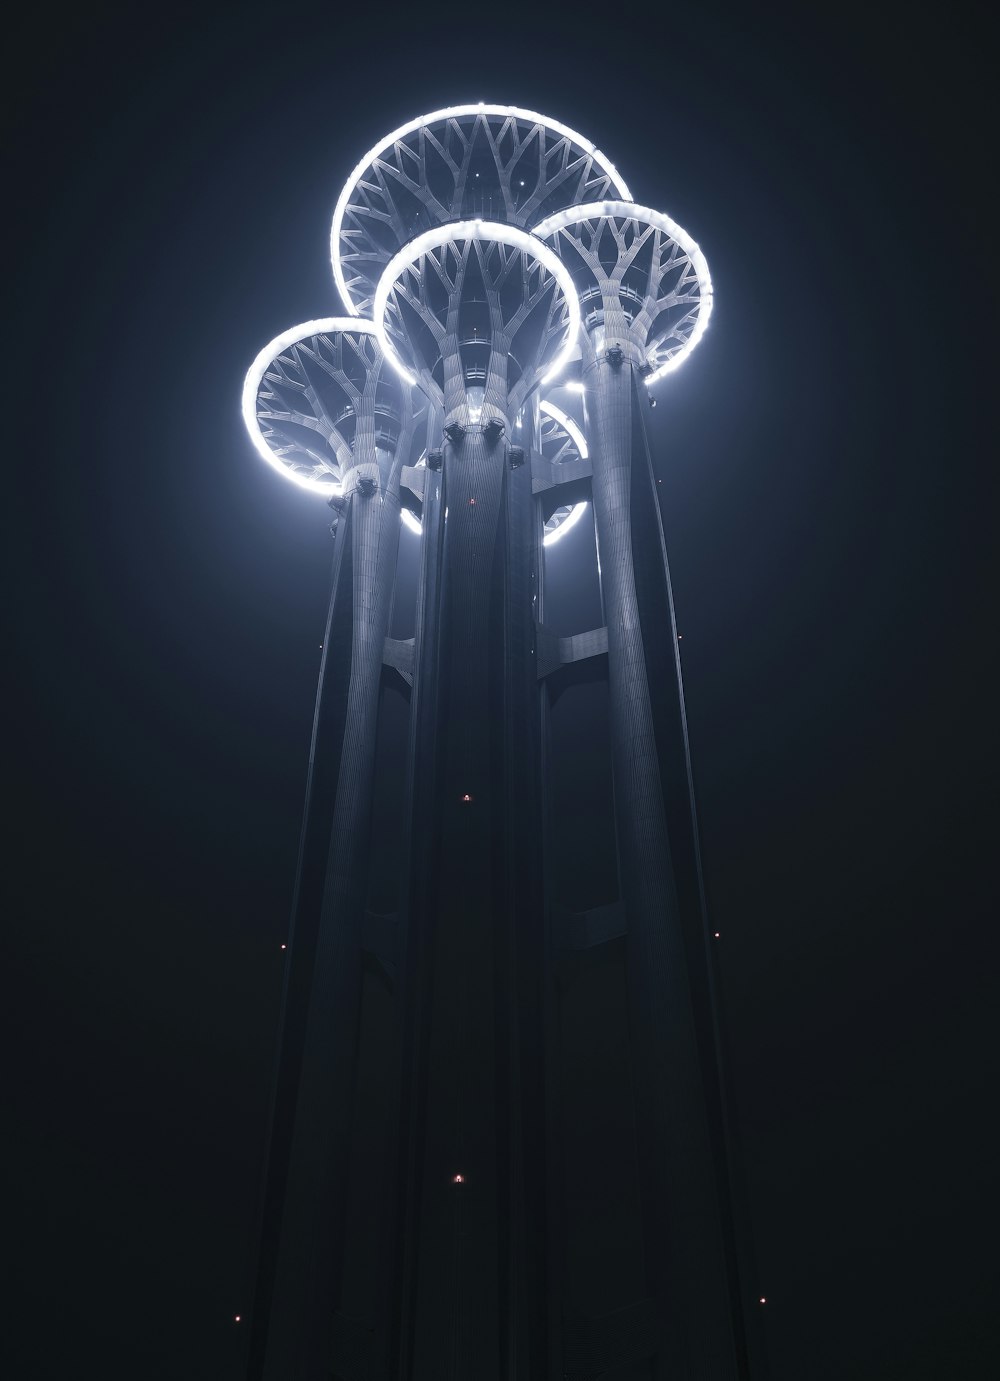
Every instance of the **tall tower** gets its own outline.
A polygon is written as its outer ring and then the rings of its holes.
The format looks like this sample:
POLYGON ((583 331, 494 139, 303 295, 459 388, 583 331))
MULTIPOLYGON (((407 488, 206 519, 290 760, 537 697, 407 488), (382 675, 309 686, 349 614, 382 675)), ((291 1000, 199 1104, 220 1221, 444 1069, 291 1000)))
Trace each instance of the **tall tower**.
POLYGON ((332 593, 314 727, 290 947, 251 1336, 252 1381, 563 1381, 728 1381, 747 1376, 712 989, 672 599, 644 418, 648 384, 683 360, 706 328, 712 286, 699 248, 665 216, 634 205, 615 167, 581 135, 531 112, 490 105, 440 111, 395 131, 358 164, 336 207, 331 242, 335 278, 350 316, 309 323, 280 337, 257 356, 244 389, 244 415, 258 451, 297 482, 327 495, 337 512, 332 593), (602 896, 569 910, 552 863, 552 777, 561 749, 552 729, 560 687, 581 670, 606 685, 607 801, 615 860, 602 896), (546 573, 559 539, 592 510, 603 619, 566 636, 546 624, 546 573), (390 609, 409 594, 396 565, 401 515, 421 536, 412 636, 391 636, 390 609), (378 755, 396 760, 398 838, 377 834, 378 755), (389 732, 386 696, 391 685, 406 692, 406 736, 389 732), (390 866, 399 879, 392 911, 375 882, 390 866))

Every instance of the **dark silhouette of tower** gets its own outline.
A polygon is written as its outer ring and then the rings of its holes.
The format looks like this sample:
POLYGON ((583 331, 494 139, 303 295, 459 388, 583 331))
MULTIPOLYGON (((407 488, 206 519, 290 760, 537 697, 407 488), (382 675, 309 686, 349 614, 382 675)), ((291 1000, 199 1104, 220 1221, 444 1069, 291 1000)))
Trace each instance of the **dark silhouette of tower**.
POLYGON ((479 105, 438 113, 395 132, 358 165, 336 208, 332 240, 335 275, 351 316, 306 323, 262 351, 247 379, 243 411, 259 451, 298 482, 329 495, 337 513, 333 585, 317 700, 293 918, 251 1334, 249 1376, 274 1381, 486 1381, 515 1378, 710 1381, 749 1376, 716 1017, 672 597, 645 420, 648 384, 681 362, 702 334, 711 309, 711 282, 699 248, 666 217, 633 204, 615 168, 583 138, 533 113, 479 105), (589 748, 607 769, 588 806, 608 821, 607 869, 591 897, 570 888, 552 802, 567 738, 559 704, 592 687, 589 748), (592 512, 602 617, 568 633, 547 621, 550 563, 561 535, 592 512), (401 511, 420 532, 412 637, 392 624, 408 593, 397 563, 401 511), (573 374, 584 425, 547 395, 573 374))

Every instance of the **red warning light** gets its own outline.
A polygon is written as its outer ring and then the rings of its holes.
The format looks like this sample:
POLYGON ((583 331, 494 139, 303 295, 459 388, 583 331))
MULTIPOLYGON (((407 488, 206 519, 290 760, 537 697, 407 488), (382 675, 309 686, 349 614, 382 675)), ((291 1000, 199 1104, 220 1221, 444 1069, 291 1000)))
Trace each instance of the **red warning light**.
POLYGON ((452 1183, 458 1185, 465 1184, 465 1179, 464 1175, 460 1173, 456 1173, 452 1178, 452 1183))
POLYGON ((238 1314, 234 1316, 234 1320, 237 1324, 241 1322, 241 1315, 238 1314))
POLYGON ((472 803, 473 798, 470 793, 464 793, 461 797, 461 803, 466 804, 472 803))

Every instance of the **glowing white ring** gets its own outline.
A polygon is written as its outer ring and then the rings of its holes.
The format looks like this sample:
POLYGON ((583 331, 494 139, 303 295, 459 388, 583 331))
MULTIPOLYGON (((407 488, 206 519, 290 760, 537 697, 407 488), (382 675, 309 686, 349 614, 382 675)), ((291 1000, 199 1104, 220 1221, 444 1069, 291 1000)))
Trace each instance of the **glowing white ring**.
POLYGON ((265 461, 282 476, 303 488, 327 497, 341 493, 341 483, 331 476, 329 483, 296 474, 273 453, 262 433, 256 410, 258 390, 268 368, 285 349, 311 336, 337 332, 376 335, 374 323, 356 317, 313 320, 289 329, 274 339, 260 351, 247 372, 242 393, 242 412, 244 423, 253 445, 265 461))
POLYGON ((529 253, 553 274, 568 304, 570 319, 564 342, 557 356, 540 382, 547 383, 563 368, 572 353, 580 327, 581 311, 576 289, 569 271, 555 252, 533 235, 513 226, 476 219, 471 221, 446 224, 425 232, 408 243, 390 260, 377 285, 373 307, 374 328, 385 357, 409 384, 416 384, 417 380, 399 358, 385 328, 384 316, 389 294, 402 269, 408 267, 423 254, 455 240, 477 239, 503 243, 529 253))
POLYGON ((541 124, 571 140, 588 152, 611 179, 623 197, 627 199, 632 195, 611 161, 588 140, 560 122, 518 107, 476 103, 445 108, 417 118, 401 126, 385 137, 365 155, 352 172, 339 197, 332 222, 330 243, 332 268, 339 293, 348 311, 354 316, 360 312, 350 298, 344 273, 340 262, 339 243, 343 219, 351 194, 360 178, 373 161, 392 145, 421 127, 430 123, 470 115, 508 116, 541 124))
POLYGON ((674 221, 664 213, 626 201, 605 200, 601 202, 578 205, 553 214, 534 227, 532 233, 544 239, 564 228, 591 219, 602 217, 617 217, 645 221, 671 236, 687 254, 698 279, 701 303, 698 317, 691 335, 678 352, 645 379, 647 387, 683 363, 698 343, 706 330, 713 306, 713 288, 707 261, 697 242, 674 221))
MULTIPOLYGON (((539 406, 541 412, 549 416, 567 431, 576 445, 581 457, 586 459, 589 454, 586 441, 581 430, 573 419, 555 405, 544 399, 539 406)), ((586 500, 575 505, 559 527, 543 536, 543 546, 550 546, 558 540, 579 521, 587 507, 586 500)), ((404 525, 411 531, 418 535, 422 535, 422 522, 405 507, 401 507, 400 513, 404 525)), ((426 451, 417 462, 418 467, 425 463, 426 451)))
MULTIPOLYGON (((577 423, 562 410, 546 399, 539 403, 539 410, 550 417, 567 432, 576 446, 582 459, 588 458, 589 452, 585 438, 577 423)), ((559 526, 543 537, 543 546, 552 546, 558 541, 580 521, 587 507, 586 501, 581 501, 572 507, 569 513, 559 526)))
POLYGON ((542 400, 539 405, 539 410, 550 417, 567 432, 576 446, 582 459, 588 459, 589 452, 585 438, 578 424, 562 410, 548 400, 542 400))

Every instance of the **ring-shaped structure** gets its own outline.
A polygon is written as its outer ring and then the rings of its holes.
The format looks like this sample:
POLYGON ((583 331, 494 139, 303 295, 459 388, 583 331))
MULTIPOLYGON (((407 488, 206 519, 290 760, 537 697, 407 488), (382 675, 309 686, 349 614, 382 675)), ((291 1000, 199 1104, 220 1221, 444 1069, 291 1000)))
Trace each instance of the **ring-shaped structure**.
POLYGON ((530 189, 520 206, 513 184, 516 173, 529 171, 518 166, 526 148, 537 138, 537 159, 559 162, 550 184, 564 205, 611 193, 628 200, 631 192, 611 161, 589 140, 559 121, 519 107, 478 103, 443 108, 408 122, 381 139, 356 165, 339 196, 331 225, 330 248, 333 273, 342 302, 352 315, 367 311, 371 298, 365 289, 370 281, 364 273, 354 280, 354 293, 344 268, 344 256, 353 238, 364 235, 366 220, 379 227, 377 237, 370 236, 369 250, 390 255, 383 241, 395 238, 399 247, 413 236, 413 227, 401 235, 402 211, 392 203, 395 187, 424 204, 425 221, 442 223, 469 218, 469 212, 486 208, 469 206, 468 162, 478 129, 485 128, 494 157, 498 202, 504 202, 506 221, 527 229, 545 208, 539 203, 552 200, 552 192, 539 193, 537 184, 530 189), (450 197, 433 192, 426 151, 429 143, 436 169, 450 168, 455 183, 450 197), (543 149, 545 134, 557 136, 551 149, 543 149), (464 137, 461 124, 472 121, 472 135, 464 137), (518 137, 521 128, 528 130, 525 140, 518 137), (495 132, 489 122, 499 122, 495 132))
POLYGON ((399 275, 427 253, 453 242, 474 239, 505 244, 531 255, 553 276, 566 301, 569 319, 564 340, 556 356, 539 382, 543 384, 553 379, 569 360, 576 344, 581 320, 580 304, 571 274, 555 252, 535 236, 514 226, 478 220, 445 225, 426 232, 407 244, 391 259, 378 283, 374 305, 374 328, 385 357, 407 383, 417 385, 418 379, 400 358, 386 328, 385 317, 388 300, 399 275))
POLYGON ((704 335, 713 309, 713 290, 711 277, 706 258, 696 241, 671 218, 664 213, 623 200, 605 200, 567 208, 550 216, 534 227, 532 233, 546 240, 567 228, 585 222, 606 219, 632 220, 646 224, 670 237, 688 259, 698 285, 698 304, 690 332, 679 346, 647 376, 645 381, 648 387, 684 362, 704 335))
MULTIPOLYGON (((586 500, 572 505, 560 505, 546 523, 543 541, 545 547, 551 546, 560 540, 579 522, 587 508, 586 500)), ((556 405, 547 400, 541 400, 538 411, 549 418, 567 434, 582 459, 588 459, 589 451, 582 430, 572 418, 556 405)))
POLYGON ((261 384, 268 369, 284 350, 312 336, 337 332, 377 336, 373 322, 355 317, 337 317, 309 321, 290 328, 276 337, 260 351, 250 366, 244 381, 241 404, 243 420, 254 447, 268 465, 284 478, 309 491, 329 498, 342 492, 341 482, 331 472, 330 481, 318 480, 298 474, 275 454, 263 433, 257 413, 257 401, 261 384))
MULTIPOLYGON (((573 505, 560 505, 546 523, 543 538, 543 545, 547 547, 553 545, 575 526, 582 517, 587 507, 587 501, 581 501, 573 505)), ((548 417, 567 434, 581 458, 586 459, 589 453, 584 435, 577 423, 562 410, 548 400, 542 400, 539 404, 539 412, 548 417)), ((402 507, 400 513, 403 525, 416 535, 422 535, 422 524, 419 518, 406 507, 402 507)), ((426 451, 416 462, 417 467, 426 466, 426 451)))

